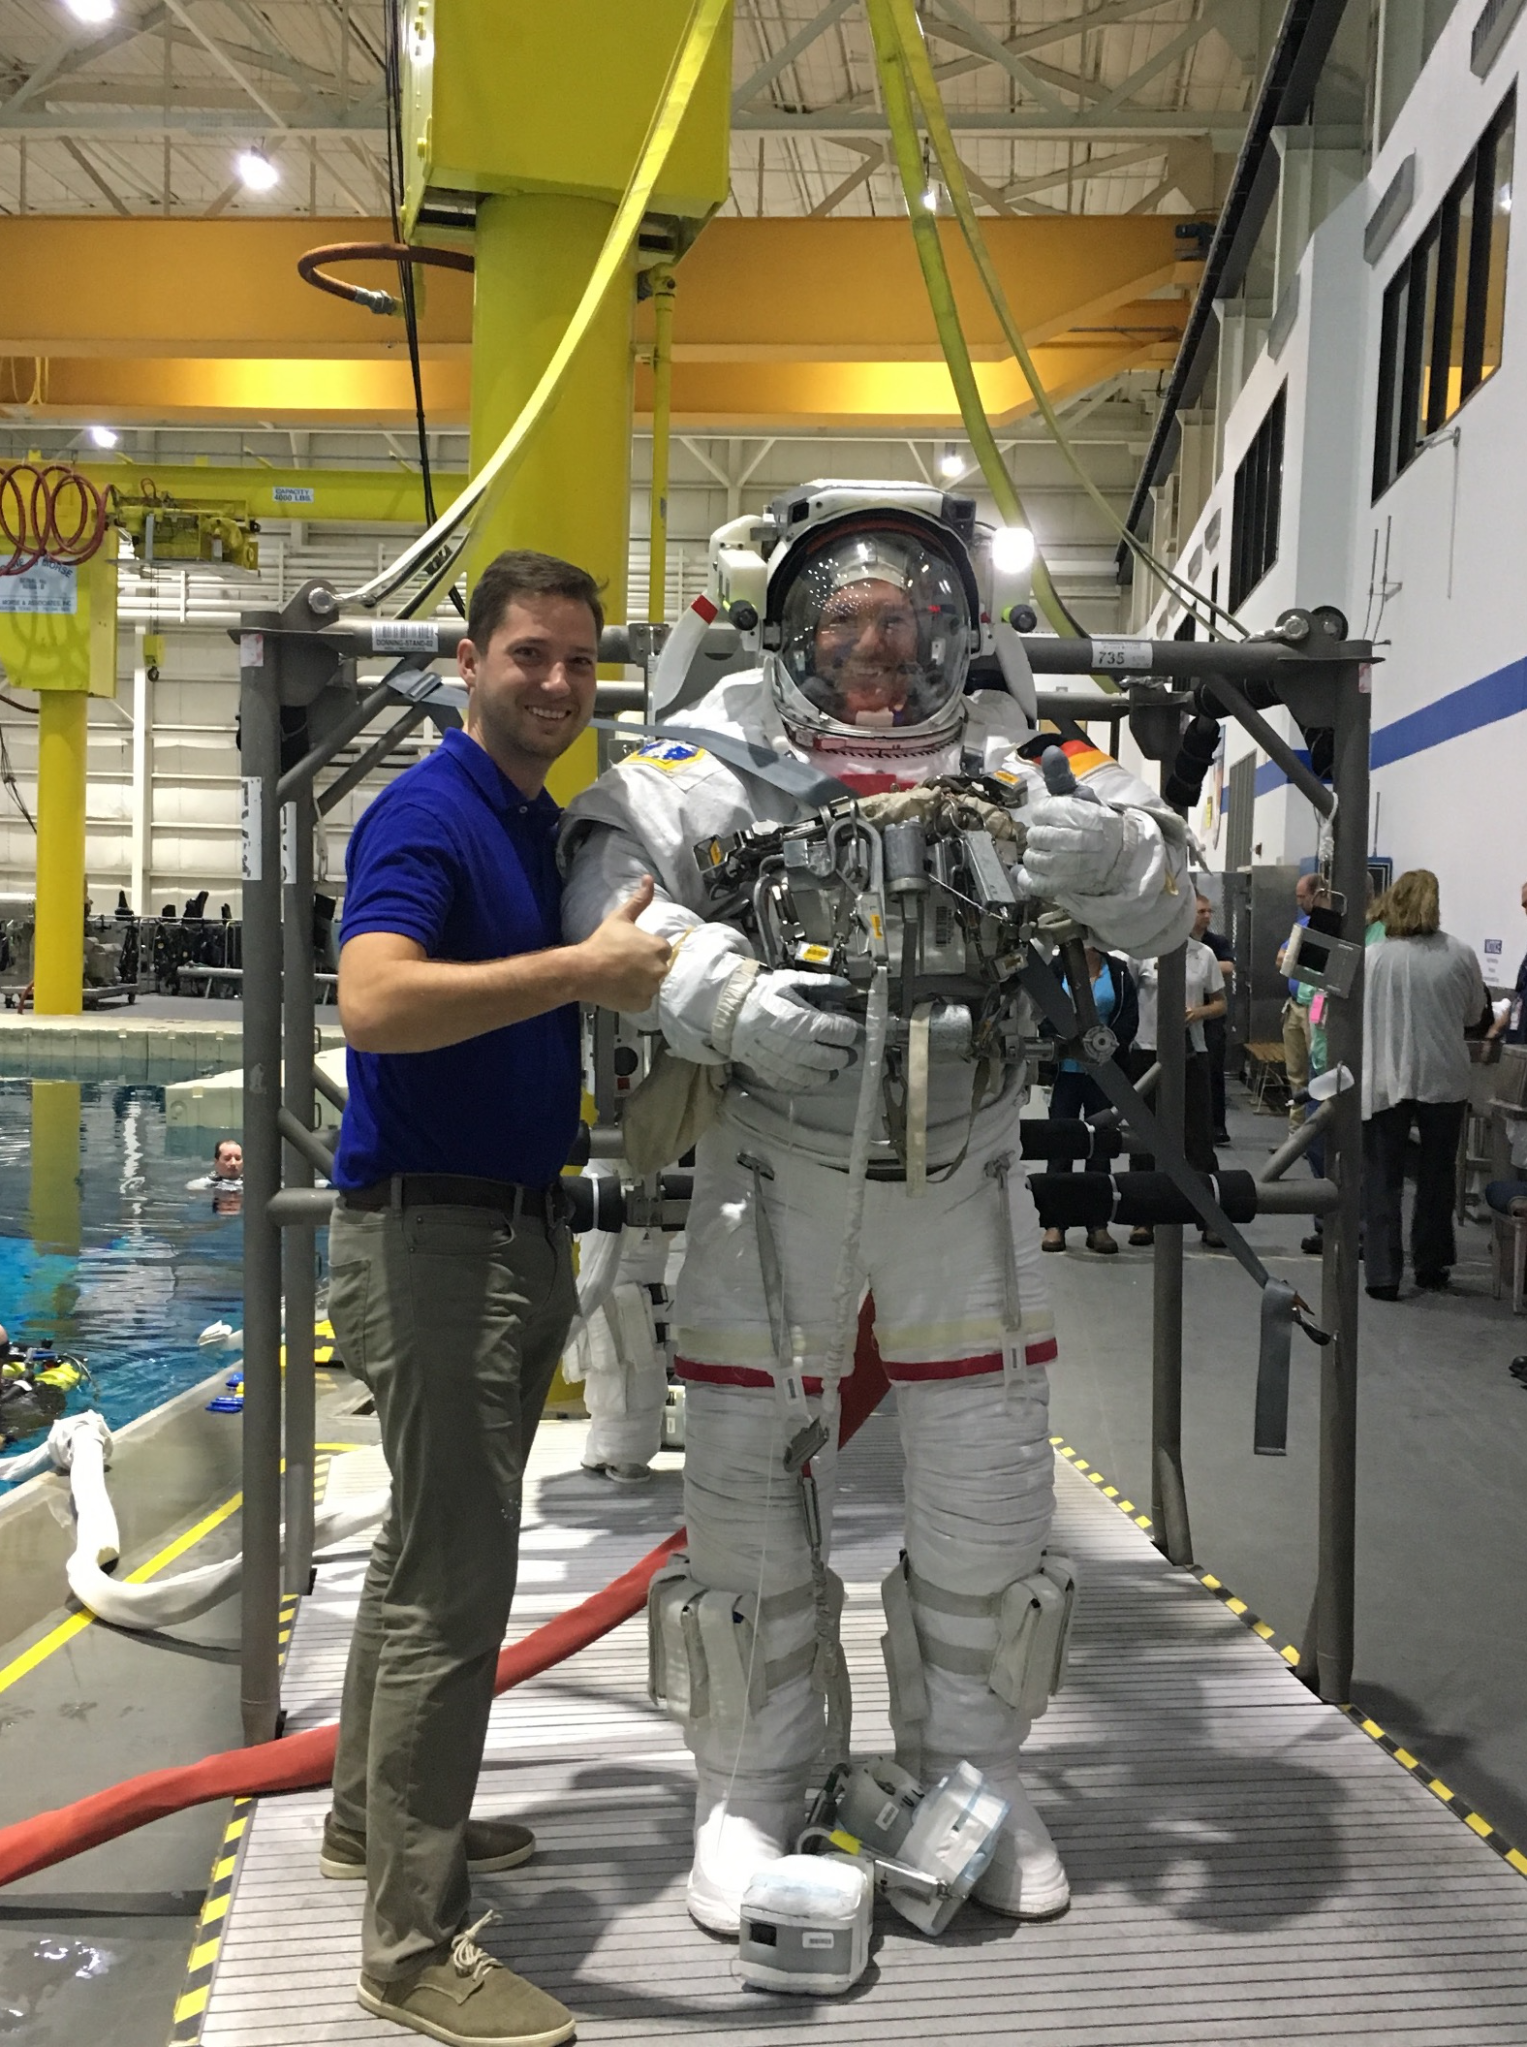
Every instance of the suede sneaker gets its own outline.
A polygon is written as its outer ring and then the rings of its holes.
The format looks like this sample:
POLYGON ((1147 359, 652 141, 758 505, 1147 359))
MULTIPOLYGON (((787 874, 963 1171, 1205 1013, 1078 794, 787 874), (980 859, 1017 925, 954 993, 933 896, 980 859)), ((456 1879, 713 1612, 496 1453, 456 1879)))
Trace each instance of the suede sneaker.
POLYGON ((556 2047, 573 2037, 577 2022, 556 1999, 513 1972, 476 1944, 476 1935, 497 1916, 490 1911, 454 1939, 447 1959, 430 1962, 394 1981, 382 1983, 362 1973, 357 1983, 357 2000, 366 2011, 456 2047, 556 2047))
MULTIPOLYGON (((536 1850, 535 1836, 530 1829, 510 1819, 468 1819, 466 1831, 466 1846, 469 1870, 476 1875, 512 1869, 529 1860, 536 1850)), ((331 1811, 325 1818, 319 1862, 321 1872, 327 1879, 362 1880, 366 1877, 366 1836, 340 1826, 331 1811)))

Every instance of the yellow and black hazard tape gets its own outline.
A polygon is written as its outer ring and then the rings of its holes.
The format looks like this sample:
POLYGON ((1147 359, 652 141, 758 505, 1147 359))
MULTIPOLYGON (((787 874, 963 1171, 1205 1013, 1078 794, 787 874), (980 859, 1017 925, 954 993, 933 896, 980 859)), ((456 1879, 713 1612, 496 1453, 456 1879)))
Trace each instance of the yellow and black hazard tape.
MULTIPOLYGON (((239 1870, 256 1801, 247 1797, 236 1799, 216 1856, 188 1961, 185 1981, 175 2005, 169 2047, 199 2047, 206 2013, 239 1870)), ((278 1662, 284 1666, 300 1600, 298 1594, 282 1594, 278 1626, 278 1662)))
MULTIPOLYGON (((1466 1806, 1459 1796, 1418 1759, 1357 1708, 1347 1703, 1339 1708, 1347 1718, 1397 1762, 1477 1836, 1486 1843, 1519 1874, 1527 1877, 1527 1855, 1504 1838, 1492 1824, 1466 1806)), ((1190 1565, 1194 1577, 1289 1666, 1298 1667, 1302 1654, 1294 1643, 1274 1644, 1275 1628, 1255 1614, 1215 1574, 1190 1565)), ((1059 1435, 1050 1438, 1052 1446, 1138 1528, 1149 1532, 1153 1522, 1059 1435)))
POLYGON ((203 2026, 239 1866, 255 1801, 251 1798, 236 1799, 215 1860, 187 1967, 185 1983, 175 2005, 169 2047, 194 2047, 201 2041, 203 2026))

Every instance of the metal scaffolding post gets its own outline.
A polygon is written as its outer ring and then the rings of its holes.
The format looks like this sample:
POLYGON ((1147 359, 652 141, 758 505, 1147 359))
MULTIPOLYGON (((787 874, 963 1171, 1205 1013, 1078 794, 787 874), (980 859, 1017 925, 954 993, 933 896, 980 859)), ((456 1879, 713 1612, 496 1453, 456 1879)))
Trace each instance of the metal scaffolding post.
POLYGON ((280 710, 276 650, 269 633, 247 630, 240 635, 240 731, 243 833, 243 901, 244 1407, 242 1423, 242 1722, 246 1743, 272 1740, 279 1730, 279 1660, 276 1624, 281 1586, 280 1529, 282 1244, 270 1207, 283 1182, 278 1118, 281 1096, 283 950, 279 820, 275 796, 280 770, 280 710))
MULTIPOLYGON (((1301 1668, 1312 1661, 1320 1697, 1340 1703, 1349 1700, 1355 1649, 1355 1600, 1358 1334, 1361 1273, 1362 1062, 1365 963, 1361 959, 1348 996, 1327 1002, 1329 1065, 1348 1068, 1355 1084, 1335 1095, 1327 1137, 1327 1175, 1339 1185, 1339 1204, 1324 1226, 1322 1321, 1336 1336, 1321 1357, 1319 1528, 1319 1558, 1312 1642, 1305 1643, 1301 1668)), ((1371 705, 1368 667, 1354 663, 1336 678, 1333 779, 1339 798, 1332 820, 1332 888, 1343 902, 1342 937, 1362 947, 1367 923, 1369 768, 1371 705)))
MULTIPOLYGON (((1156 1543, 1176 1566, 1192 1564, 1192 1545, 1182 1461, 1183 1224, 1161 1222, 1154 1227, 1152 1347, 1152 1515, 1156 1543)), ((1154 1105, 1164 1131, 1181 1149, 1185 1130, 1185 1034, 1180 1022, 1186 1007, 1186 947, 1181 945, 1158 959, 1156 1058, 1161 1068, 1154 1105)))
MULTIPOLYGON (((308 1590, 313 1548, 316 1389, 314 1375, 314 1332, 316 1289, 316 1232, 310 1223, 289 1226, 283 1245, 286 1347, 285 1400, 285 1540, 283 1585, 287 1593, 308 1590)), ((311 1130, 314 1122, 314 802, 310 781, 281 805, 285 961, 283 1119, 293 1117, 303 1130, 311 1130)), ((288 1138, 285 1145, 285 1185, 311 1189, 316 1175, 312 1157, 288 1138)))
MULTIPOLYGON (((1331 884, 1343 907, 1341 937, 1361 948, 1366 927, 1371 647, 1336 637, 1338 614, 1289 613, 1287 634, 1240 642, 1024 640, 1035 675, 1077 677, 1118 668, 1201 687, 1196 695, 1163 697, 1158 681, 1128 683, 1125 698, 1155 711, 1174 705, 1236 720, 1300 790, 1331 830, 1331 884), (1251 700, 1253 690, 1293 712, 1306 727, 1327 726, 1334 736, 1329 789, 1251 700)), ((1360 1283, 1363 966, 1360 961, 1348 995, 1328 997, 1330 1067, 1345 1067, 1353 1080, 1326 1107, 1327 1178, 1298 1188, 1276 1181, 1259 1186, 1259 1212, 1325 1212, 1321 1326, 1332 1340, 1320 1347, 1319 1540, 1317 1583, 1298 1673, 1332 1703, 1349 1699, 1354 1657, 1358 1308, 1360 1283)), ((1152 1488, 1157 1540, 1174 1563, 1191 1561, 1191 1538, 1181 1457, 1182 1353, 1181 1225, 1156 1225, 1153 1302, 1152 1488)), ((1181 1138, 1181 1039, 1160 1028, 1160 1019, 1182 1010, 1181 953, 1161 960, 1158 988, 1159 1117, 1164 1134, 1181 1138)), ((1119 715, 1119 698, 1040 692, 1040 714, 1063 724, 1119 715)))

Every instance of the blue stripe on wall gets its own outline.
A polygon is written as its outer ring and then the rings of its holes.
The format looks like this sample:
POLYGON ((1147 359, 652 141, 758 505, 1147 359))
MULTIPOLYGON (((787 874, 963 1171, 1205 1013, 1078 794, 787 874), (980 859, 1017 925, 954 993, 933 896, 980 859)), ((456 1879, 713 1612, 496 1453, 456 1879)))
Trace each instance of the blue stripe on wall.
MULTIPOLYGON (((1371 766, 1376 770, 1482 728, 1527 711, 1527 658, 1523 658, 1373 732, 1371 743, 1371 766)), ((1263 762, 1256 772, 1255 793, 1260 798, 1286 783, 1284 772, 1271 762, 1263 762)), ((1308 754, 1301 750, 1299 756, 1308 766, 1308 754)))
MULTIPOLYGON (((1288 779, 1283 770, 1270 760, 1260 764, 1256 771, 1254 787, 1256 796, 1260 797, 1271 793, 1277 788, 1286 784, 1288 779)), ((1312 764, 1307 749, 1295 749, 1298 758, 1306 768, 1312 764)))
POLYGON ((1478 681, 1457 690, 1373 733, 1371 747, 1371 765, 1377 769, 1527 710, 1527 659, 1520 659, 1478 681))

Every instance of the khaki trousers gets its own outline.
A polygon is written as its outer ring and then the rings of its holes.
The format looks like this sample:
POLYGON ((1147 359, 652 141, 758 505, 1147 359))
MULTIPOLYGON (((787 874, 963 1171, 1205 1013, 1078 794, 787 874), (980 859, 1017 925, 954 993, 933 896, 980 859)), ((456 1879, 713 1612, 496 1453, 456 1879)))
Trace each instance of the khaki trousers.
MULTIPOLYGON (((1291 997, 1285 1002, 1282 1014, 1282 1037, 1287 1081, 1292 1094, 1307 1087, 1310 1074, 1310 1010, 1308 1004, 1301 1005, 1291 997)), ((1289 1118, 1291 1128, 1297 1128, 1305 1121, 1308 1105, 1290 1103, 1289 1118)))
POLYGON ((330 1313, 341 1354, 373 1394, 392 1481, 392 1506, 373 1546, 348 1659, 334 1779, 334 1812, 339 1824, 367 1836, 367 1890, 362 1966, 367 1975, 386 1982, 439 1955, 467 1921, 470 1895, 464 1840, 486 1734, 494 1672, 515 1588, 524 1465, 576 1304, 568 1231, 486 1209, 450 1206, 354 1210, 340 1198, 330 1230, 330 1313))

